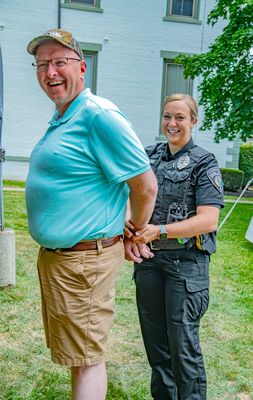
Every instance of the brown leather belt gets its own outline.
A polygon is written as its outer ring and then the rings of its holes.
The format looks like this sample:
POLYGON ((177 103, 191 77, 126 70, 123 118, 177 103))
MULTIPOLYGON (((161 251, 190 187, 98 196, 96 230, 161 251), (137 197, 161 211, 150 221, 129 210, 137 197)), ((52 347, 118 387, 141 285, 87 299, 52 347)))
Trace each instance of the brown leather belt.
POLYGON ((123 236, 122 235, 118 235, 111 238, 94 240, 86 241, 82 241, 78 243, 72 247, 68 248, 55 249, 45 248, 48 251, 59 251, 63 252, 70 251, 76 251, 93 250, 97 250, 98 248, 98 243, 97 245, 98 240, 101 240, 102 247, 104 248, 109 247, 117 243, 123 236))

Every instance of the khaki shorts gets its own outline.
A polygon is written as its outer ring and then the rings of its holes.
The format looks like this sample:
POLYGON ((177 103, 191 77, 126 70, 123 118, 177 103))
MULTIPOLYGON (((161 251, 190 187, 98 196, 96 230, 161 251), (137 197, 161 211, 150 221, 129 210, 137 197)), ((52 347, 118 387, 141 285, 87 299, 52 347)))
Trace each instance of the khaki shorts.
POLYGON ((103 361, 106 342, 112 324, 114 312, 115 290, 116 279, 123 263, 123 240, 114 245, 103 249, 101 253, 96 250, 82 251, 60 252, 49 251, 42 248, 39 253, 38 260, 38 269, 41 287, 42 309, 43 320, 47 345, 50 349, 53 362, 69 366, 81 366, 97 364, 103 361))

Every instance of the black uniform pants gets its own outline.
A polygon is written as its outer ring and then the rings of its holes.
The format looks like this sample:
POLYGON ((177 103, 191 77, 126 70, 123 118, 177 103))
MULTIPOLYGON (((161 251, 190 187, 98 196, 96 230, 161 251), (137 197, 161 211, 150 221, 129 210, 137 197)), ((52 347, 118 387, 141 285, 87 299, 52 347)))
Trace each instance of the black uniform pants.
POLYGON ((167 250, 155 251, 155 258, 144 260, 142 264, 135 264, 135 275, 137 302, 139 316, 144 343, 150 365, 152 369, 151 386, 151 392, 154 399, 159 400, 206 400, 206 377, 204 363, 199 341, 199 329, 200 319, 208 308, 209 296, 209 256, 193 248, 191 249, 167 250))

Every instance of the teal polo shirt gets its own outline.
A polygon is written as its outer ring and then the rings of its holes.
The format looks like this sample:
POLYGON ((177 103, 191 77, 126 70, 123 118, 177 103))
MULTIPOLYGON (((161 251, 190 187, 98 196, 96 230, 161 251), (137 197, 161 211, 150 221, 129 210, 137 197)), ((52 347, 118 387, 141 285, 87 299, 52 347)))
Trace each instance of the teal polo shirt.
POLYGON ((89 240, 115 236, 123 232, 129 188, 125 181, 150 169, 148 158, 137 136, 128 120, 112 102, 94 95, 86 88, 71 104, 62 117, 56 112, 47 131, 32 151, 26 187, 26 199, 29 231, 34 240, 42 246, 54 249, 70 247, 83 239, 89 240))

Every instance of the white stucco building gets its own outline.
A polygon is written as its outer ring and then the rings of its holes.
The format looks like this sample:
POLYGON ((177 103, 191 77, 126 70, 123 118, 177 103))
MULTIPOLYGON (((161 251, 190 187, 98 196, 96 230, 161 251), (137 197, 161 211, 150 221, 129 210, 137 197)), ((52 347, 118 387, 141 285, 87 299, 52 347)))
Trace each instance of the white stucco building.
MULTIPOLYGON (((6 153, 6 161, 3 167, 4 178, 17 179, 25 179, 31 151, 34 145, 43 134, 54 111, 54 106, 42 91, 37 83, 36 74, 31 64, 33 59, 26 51, 27 44, 32 38, 41 34, 50 28, 60 27, 72 32, 82 47, 88 66, 86 85, 90 87, 94 93, 107 98, 116 103, 129 118, 144 145, 159 140, 161 104, 165 95, 175 92, 188 92, 198 98, 197 88, 198 80, 193 82, 184 80, 182 66, 172 63, 178 53, 197 54, 207 51, 209 45, 222 30, 224 22, 217 23, 213 28, 206 23, 207 16, 215 4, 215 0, 66 0, 53 0, 0 0, 0 41, 2 50, 4 71, 4 100, 3 143, 6 153)), ((221 167, 238 167, 238 144, 224 141, 219 144, 214 144, 212 132, 200 133, 196 127, 194 134, 195 142, 213 152, 216 156, 221 167)))

